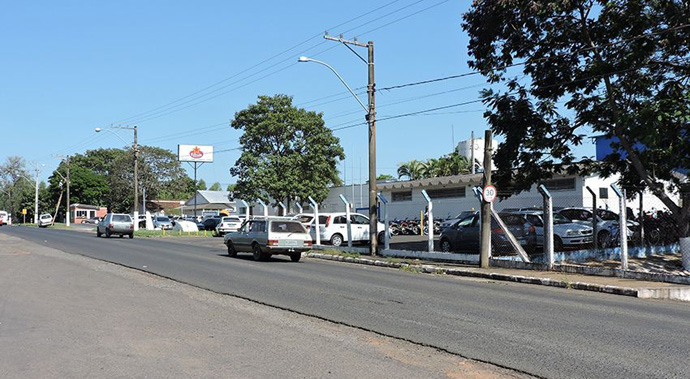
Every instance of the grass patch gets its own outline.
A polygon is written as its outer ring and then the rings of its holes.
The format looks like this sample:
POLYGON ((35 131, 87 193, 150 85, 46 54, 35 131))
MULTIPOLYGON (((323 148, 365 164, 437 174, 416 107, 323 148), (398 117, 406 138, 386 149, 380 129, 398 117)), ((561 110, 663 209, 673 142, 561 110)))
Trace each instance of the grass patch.
POLYGON ((151 238, 163 238, 186 237, 213 237, 213 233, 209 231, 186 232, 176 231, 150 230, 141 230, 141 229, 134 232, 134 235, 138 237, 151 238))
POLYGON ((404 265, 399 268, 400 271, 414 273, 421 273, 423 272, 421 268, 417 266, 409 265, 404 265))
POLYGON ((317 253, 321 253, 325 254, 343 256, 343 257, 360 258, 362 254, 355 252, 349 252, 331 248, 327 248, 329 249, 319 250, 313 250, 310 252, 317 253))

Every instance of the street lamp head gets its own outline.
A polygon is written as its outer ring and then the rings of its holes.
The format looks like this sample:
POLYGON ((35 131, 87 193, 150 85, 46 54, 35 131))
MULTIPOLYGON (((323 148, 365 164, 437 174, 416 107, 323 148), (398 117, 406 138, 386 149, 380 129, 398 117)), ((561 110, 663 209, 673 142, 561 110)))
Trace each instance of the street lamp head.
POLYGON ((101 132, 102 130, 102 128, 98 127, 94 129, 96 133, 97 132, 101 132))
POLYGON ((298 62, 307 62, 311 61, 311 59, 305 56, 301 56, 298 58, 298 62))

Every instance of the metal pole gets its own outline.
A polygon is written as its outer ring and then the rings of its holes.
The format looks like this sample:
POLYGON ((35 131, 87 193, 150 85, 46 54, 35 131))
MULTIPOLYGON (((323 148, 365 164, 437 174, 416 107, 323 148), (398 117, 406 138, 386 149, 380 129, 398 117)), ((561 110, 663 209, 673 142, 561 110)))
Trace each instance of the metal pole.
POLYGON ((315 236, 316 245, 321 245, 320 234, 319 215, 318 204, 310 195, 308 198, 309 202, 310 201, 314 214, 315 236))
POLYGON ((621 191, 615 184, 611 184, 610 186, 619 198, 619 226, 620 248, 621 262, 623 270, 628 270, 628 260, 627 237, 627 220, 626 195, 625 190, 621 191))
POLYGON ((645 235, 644 226, 644 218, 643 205, 644 207, 643 196, 644 196, 643 192, 639 192, 639 218, 638 216, 639 223, 639 242, 640 246, 644 246, 644 233, 645 235))
POLYGON ((544 250, 547 256, 548 269, 552 269, 555 262, 554 257, 554 244, 553 221, 553 214, 552 197, 546 187, 542 184, 537 188, 543 197, 543 219, 544 227, 543 225, 544 250))
POLYGON ((384 249, 389 251, 390 247, 390 233, 389 228, 388 205, 388 200, 383 194, 379 193, 377 198, 383 203, 384 211, 384 249))
POLYGON ((67 156, 67 163, 66 190, 66 200, 67 204, 66 209, 66 226, 70 226, 71 211, 70 210, 70 156, 67 156))
POLYGON ((301 204, 299 203, 301 202, 295 201, 295 204, 298 210, 298 213, 303 213, 303 208, 301 204))
POLYGON ((134 231, 138 230, 138 215, 139 213, 137 209, 138 207, 138 156, 137 133, 137 128, 136 124, 133 128, 134 132, 134 140, 133 144, 134 156, 134 200, 133 205, 134 211, 133 209, 134 221, 134 231))
POLYGON ((198 190, 197 177, 197 163, 195 160, 194 165, 194 199, 193 197, 194 203, 194 214, 195 222, 197 221, 196 216, 197 218, 197 194, 198 190))
POLYGON ((339 196, 342 202, 344 203, 345 207, 346 215, 346 219, 348 243, 348 248, 352 248, 352 237, 350 213, 350 204, 344 195, 340 194, 339 196))
POLYGON ((471 172, 472 174, 476 174, 475 161, 474 150, 475 144, 474 135, 474 131, 472 131, 471 134, 471 150, 470 154, 471 168, 471 172))
POLYGON ((593 239, 593 248, 596 249, 598 248, 598 227, 597 204, 597 197, 595 192, 588 186, 586 186, 587 191, 592 195, 592 211, 593 217, 592 216, 593 239))
POLYGON ((286 211, 286 207, 284 203, 283 202, 279 202, 279 206, 282 210, 282 215, 280 216, 285 216, 287 215, 286 211))
MULTIPOLYGON (((489 260, 491 245, 491 203, 482 199, 481 212, 481 235, 480 268, 489 268, 489 260)), ((491 168, 492 146, 492 130, 485 130, 485 137, 484 160, 483 188, 491 184, 491 168)))
POLYGON ((37 165, 36 171, 35 190, 35 204, 34 219, 34 223, 38 225, 38 201, 39 181, 39 170, 37 165))
POLYGON ((427 201, 428 205, 427 213, 428 217, 427 223, 428 237, 428 251, 433 253, 434 249, 434 242, 433 237, 434 239, 433 220, 433 203, 431 199, 425 190, 420 191, 427 201))
POLYGON ((263 211, 263 215, 266 219, 268 217, 268 213, 267 206, 261 199, 259 199, 257 200, 262 207, 263 211))
POLYGON ((377 228, 378 224, 377 203, 376 163, 376 140, 375 117, 375 90, 374 67, 374 45, 373 41, 368 41, 367 45, 368 53, 368 92, 369 108, 367 118, 369 125, 369 213, 370 223, 369 227, 370 233, 370 255, 375 256, 377 252, 377 228))

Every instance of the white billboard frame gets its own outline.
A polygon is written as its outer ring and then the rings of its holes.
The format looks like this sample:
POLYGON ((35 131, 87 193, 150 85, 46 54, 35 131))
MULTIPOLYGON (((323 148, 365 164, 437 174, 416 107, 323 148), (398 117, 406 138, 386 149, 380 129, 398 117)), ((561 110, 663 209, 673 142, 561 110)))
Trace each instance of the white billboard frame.
POLYGON ((183 162, 213 163, 214 158, 214 147, 211 145, 186 145, 178 144, 178 161, 183 162), (201 155, 197 157, 194 156, 195 153, 200 153, 201 155))

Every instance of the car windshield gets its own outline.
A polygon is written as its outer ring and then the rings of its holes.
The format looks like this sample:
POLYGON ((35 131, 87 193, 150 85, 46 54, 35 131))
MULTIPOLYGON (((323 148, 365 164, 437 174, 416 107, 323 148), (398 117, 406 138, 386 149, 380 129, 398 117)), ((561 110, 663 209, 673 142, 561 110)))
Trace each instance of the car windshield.
POLYGON ((503 222, 507 225, 515 226, 522 225, 526 222, 525 221, 524 219, 521 215, 509 214, 499 214, 503 222))
POLYGON ((569 219, 557 213, 553 215, 553 220, 554 224, 561 224, 569 223, 573 222, 569 219))
POLYGON ((601 210, 597 210, 597 214, 602 220, 609 221, 616 221, 618 220, 618 216, 615 212, 599 209, 601 210))
MULTIPOLYGON (((302 215, 298 217, 298 221, 302 223, 307 223, 311 222, 311 220, 315 217, 308 215, 302 215)), ((325 220, 324 221, 325 223, 325 220)))
POLYGON ((113 215, 112 220, 112 221, 117 222, 130 222, 131 220, 130 216, 128 215, 113 215))
POLYGON ((224 217, 222 220, 222 222, 238 222, 241 220, 237 217, 224 217))
POLYGON ((306 233, 306 231, 302 225, 298 222, 284 221, 273 221, 271 224, 271 232, 278 233, 306 233))
POLYGON ((157 217, 157 221, 170 221, 168 217, 157 217))
POLYGON ((47 215, 41 215, 41 219, 46 219, 51 218, 51 216, 46 214, 47 215))

